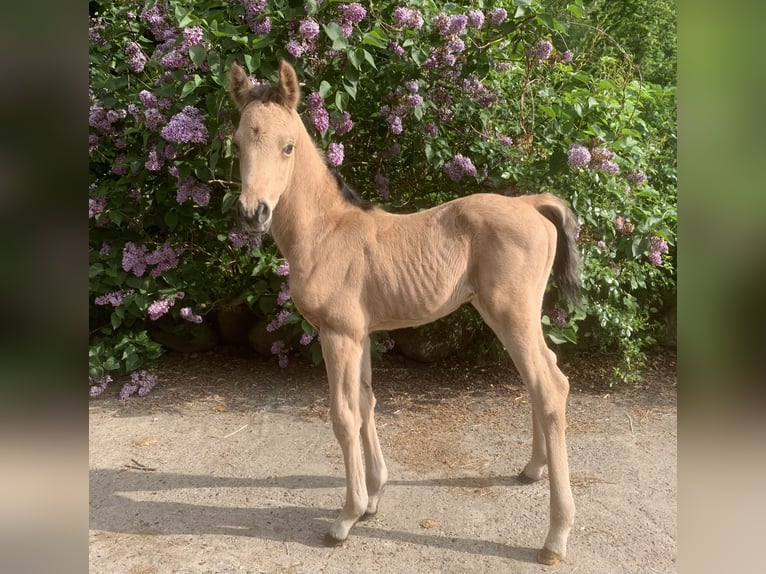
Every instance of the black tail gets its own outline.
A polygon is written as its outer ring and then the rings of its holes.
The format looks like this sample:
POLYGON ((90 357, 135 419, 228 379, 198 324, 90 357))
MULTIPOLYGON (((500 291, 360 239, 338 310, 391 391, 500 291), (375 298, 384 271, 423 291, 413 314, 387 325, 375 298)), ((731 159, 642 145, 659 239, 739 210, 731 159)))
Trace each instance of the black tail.
POLYGON ((576 216, 563 200, 551 194, 544 194, 539 197, 541 201, 536 206, 539 212, 554 224, 557 230, 557 245, 553 268, 553 277, 559 291, 560 297, 568 303, 574 304, 579 301, 581 287, 580 262, 576 239, 579 227, 576 216))

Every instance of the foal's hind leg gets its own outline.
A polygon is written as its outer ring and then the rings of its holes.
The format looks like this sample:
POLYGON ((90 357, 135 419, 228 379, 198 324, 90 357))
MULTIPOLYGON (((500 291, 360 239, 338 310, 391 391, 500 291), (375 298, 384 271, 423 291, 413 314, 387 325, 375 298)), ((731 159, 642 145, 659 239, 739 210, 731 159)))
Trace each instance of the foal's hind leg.
POLYGON ((566 403, 569 386, 568 381, 556 365, 555 355, 546 346, 539 320, 539 315, 531 311, 535 306, 526 306, 518 299, 501 307, 496 299, 485 306, 477 301, 473 303, 507 348, 528 389, 533 409, 533 425, 537 419, 537 428, 533 442, 533 456, 526 468, 542 472, 543 451, 547 454, 550 482, 550 519, 549 530, 543 547, 538 556, 538 561, 544 564, 555 564, 566 556, 567 540, 574 520, 575 508, 570 485, 568 460, 565 438, 566 416, 566 403))
POLYGON ((330 391, 330 415, 335 436, 340 444, 344 458, 346 478, 346 500, 340 514, 328 531, 325 540, 329 544, 336 544, 345 540, 353 526, 365 512, 368 506, 368 497, 361 454, 360 435, 362 420, 359 401, 360 397, 360 380, 363 350, 362 343, 349 336, 323 329, 320 340, 327 372, 330 391))
POLYGON ((541 479, 547 462, 547 453, 544 430, 539 417, 532 408, 532 426, 533 430, 532 445, 532 455, 529 461, 524 468, 519 474, 517 479, 522 483, 526 484, 530 484, 541 479))
POLYGON ((360 408, 362 420, 361 436, 364 449, 366 477, 366 483, 368 495, 368 503, 365 516, 377 514, 381 494, 387 480, 387 469, 383 457, 375 425, 374 412, 376 402, 371 385, 372 378, 370 341, 367 337, 364 346, 361 374, 360 391, 360 408))

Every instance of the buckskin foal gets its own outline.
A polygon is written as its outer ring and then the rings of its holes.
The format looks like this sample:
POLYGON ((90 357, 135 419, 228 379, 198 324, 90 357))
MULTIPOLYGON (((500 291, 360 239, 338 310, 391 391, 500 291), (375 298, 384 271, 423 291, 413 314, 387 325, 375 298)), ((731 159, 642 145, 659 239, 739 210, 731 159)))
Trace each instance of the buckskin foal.
POLYGON ((410 215, 392 214, 363 202, 328 167, 297 113, 300 91, 295 69, 281 61, 277 86, 254 86, 243 69, 235 63, 229 71, 230 96, 242 114, 233 140, 239 155, 242 188, 238 206, 241 219, 254 233, 270 232, 290 266, 290 294, 300 313, 318 329, 329 382, 331 422, 344 456, 347 489, 344 506, 325 537, 328 544, 344 541, 357 520, 377 512, 387 473, 374 422, 374 397, 371 385, 370 332, 423 324, 441 317, 470 301, 506 347, 528 388, 533 416, 532 456, 518 478, 525 483, 540 480, 547 463, 550 480, 550 526, 538 560, 549 565, 563 559, 575 512, 570 483, 565 435, 568 380, 557 367, 555 354, 547 347, 541 326, 541 303, 551 271, 561 296, 574 301, 580 284, 575 238, 577 219, 563 201, 548 193, 514 198, 482 192, 410 215))

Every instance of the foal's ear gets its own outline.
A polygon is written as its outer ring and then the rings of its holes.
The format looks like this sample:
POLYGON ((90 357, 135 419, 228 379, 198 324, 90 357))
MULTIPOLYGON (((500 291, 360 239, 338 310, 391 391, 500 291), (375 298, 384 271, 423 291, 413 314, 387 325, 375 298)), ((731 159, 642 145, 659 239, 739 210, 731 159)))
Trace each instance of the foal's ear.
POLYGON ((293 109, 297 109, 300 96, 300 90, 297 76, 293 67, 283 59, 279 64, 279 83, 278 88, 283 104, 287 107, 293 109))
POLYGON ((242 110, 246 104, 250 101, 250 93, 253 85, 245 71, 238 63, 234 62, 229 71, 229 90, 231 98, 239 110, 242 110))

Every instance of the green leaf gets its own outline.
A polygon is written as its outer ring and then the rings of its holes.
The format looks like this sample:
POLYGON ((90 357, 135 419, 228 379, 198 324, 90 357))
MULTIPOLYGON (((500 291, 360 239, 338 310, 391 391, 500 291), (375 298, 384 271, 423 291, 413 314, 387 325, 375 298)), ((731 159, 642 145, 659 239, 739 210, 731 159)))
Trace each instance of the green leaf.
POLYGON ((140 357, 136 352, 132 351, 126 351, 125 357, 125 368, 128 372, 136 370, 140 365, 142 361, 140 357))
POLYGON ((181 91, 180 98, 184 99, 196 89, 199 85, 193 80, 188 80, 184 85, 181 91))
POLYGON ((344 77, 343 83, 344 89, 349 95, 352 99, 356 99, 357 91, 357 82, 348 80, 344 77))
POLYGON ((198 44, 189 47, 189 56, 192 61, 197 67, 201 66, 205 59, 206 51, 205 46, 198 44))
POLYGON ((164 216, 164 220, 166 224, 171 231, 177 227, 180 218, 178 214, 175 210, 171 210, 166 212, 164 216))
POLYGON ((102 275, 104 270, 104 266, 100 263, 93 263, 89 268, 89 278, 94 278, 102 275))
POLYGON ((362 43, 368 45, 383 49, 387 48, 388 37, 381 29, 377 28, 364 34, 362 39, 362 43))
POLYGON ((341 91, 337 91, 335 97, 335 101, 336 109, 341 112, 345 111, 347 106, 348 98, 348 94, 341 91))
POLYGON ((332 86, 328 81, 324 80, 320 83, 319 89, 319 93, 323 99, 326 99, 332 91, 332 86))
POLYGON ((224 196, 222 202, 221 213, 224 214, 228 213, 232 208, 234 204, 237 200, 240 194, 239 192, 227 191, 224 196))

